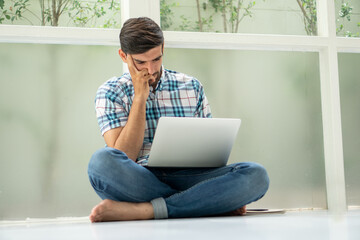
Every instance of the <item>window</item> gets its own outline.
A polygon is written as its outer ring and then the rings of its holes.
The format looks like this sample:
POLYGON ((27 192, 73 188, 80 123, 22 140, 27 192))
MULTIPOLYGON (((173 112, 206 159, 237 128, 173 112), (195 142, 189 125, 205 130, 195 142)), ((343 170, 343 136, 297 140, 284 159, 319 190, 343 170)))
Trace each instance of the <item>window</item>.
POLYGON ((360 108, 359 104, 360 88, 359 78, 360 72, 357 66, 360 66, 360 54, 350 53, 339 53, 339 60, 340 83, 341 99, 342 126, 343 130, 344 152, 345 175, 346 179, 347 201, 349 206, 360 206, 360 193, 358 185, 359 181, 360 181, 359 172, 360 167, 359 156, 360 141, 358 136, 360 135, 360 108))
POLYGON ((121 28, 120 9, 120 5, 119 1, 111 0, 77 0, 71 1, 67 0, 53 1, 57 4, 54 5, 53 2, 42 0, 38 1, 26 0, 18 0, 8 1, 0 0, 0 24, 30 25, 39 26, 51 26, 74 27, 88 27, 111 28, 121 28))
POLYGON ((337 36, 354 37, 360 37, 359 33, 360 31, 360 5, 359 1, 353 0, 336 0, 335 2, 336 10, 335 15, 336 13, 336 28, 337 36))
POLYGON ((229 1, 215 0, 199 0, 195 1, 191 0, 180 1, 172 0, 161 0, 161 12, 162 26, 165 30, 178 31, 220 32, 233 33, 250 33, 273 34, 308 35, 317 35, 316 10, 316 1, 306 1, 302 0, 294 1, 275 1, 263 0, 259 1, 247 0, 233 0, 229 1))
POLYGON ((211 107, 213 117, 242 118, 242 124, 230 158, 231 163, 242 161, 251 161, 260 163, 269 171, 271 183, 271 189, 262 200, 254 204, 259 207, 286 208, 326 208, 326 196, 321 106, 319 64, 318 53, 261 51, 182 49, 171 48, 164 51, 164 66, 196 76, 203 85, 211 107))
POLYGON ((100 148, 105 145, 98 128, 94 107, 94 101, 97 88, 105 81, 112 76, 121 75, 121 61, 117 54, 117 47, 101 46, 88 46, 33 44, 20 44, 2 43, 0 49, 0 70, 1 74, 0 103, 0 159, 1 164, 0 173, 0 189, 1 193, 0 216, 1 220, 33 218, 37 217, 86 216, 92 208, 98 201, 98 197, 92 189, 87 176, 87 164, 94 150, 100 148))

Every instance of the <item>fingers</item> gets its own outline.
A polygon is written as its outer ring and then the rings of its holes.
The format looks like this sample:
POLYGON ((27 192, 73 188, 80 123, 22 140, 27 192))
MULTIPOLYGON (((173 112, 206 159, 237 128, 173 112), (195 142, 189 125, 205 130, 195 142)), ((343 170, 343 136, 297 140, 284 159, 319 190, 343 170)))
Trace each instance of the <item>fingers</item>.
POLYGON ((147 69, 145 68, 141 70, 138 69, 135 64, 135 60, 133 58, 129 53, 127 56, 126 62, 127 62, 132 81, 134 87, 135 95, 140 96, 145 102, 148 97, 149 93, 149 85, 151 82, 152 75, 149 74, 147 69))
POLYGON ((137 74, 142 73, 143 73, 142 76, 144 76, 148 74, 148 70, 146 69, 139 70, 136 66, 134 60, 134 58, 129 54, 127 55, 129 59, 127 62, 129 69, 130 71, 130 69, 134 70, 133 72, 137 74))
POLYGON ((136 67, 133 59, 131 55, 129 54, 127 54, 128 61, 127 62, 129 70, 132 69, 136 71, 134 72, 139 72, 139 71, 136 67))
POLYGON ((136 67, 133 57, 129 54, 126 56, 128 57, 128 61, 127 62, 130 73, 132 76, 134 75, 142 77, 147 77, 149 74, 147 69, 144 69, 140 70, 136 67))

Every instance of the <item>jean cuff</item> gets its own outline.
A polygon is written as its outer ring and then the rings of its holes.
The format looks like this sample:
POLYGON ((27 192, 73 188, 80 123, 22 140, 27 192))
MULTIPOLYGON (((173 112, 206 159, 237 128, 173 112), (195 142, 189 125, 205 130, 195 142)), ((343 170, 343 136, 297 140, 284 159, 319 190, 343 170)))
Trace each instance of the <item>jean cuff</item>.
POLYGON ((158 199, 153 199, 151 202, 152 205, 154 210, 154 218, 157 219, 161 219, 168 218, 168 213, 166 203, 164 199, 165 198, 156 198, 158 199))

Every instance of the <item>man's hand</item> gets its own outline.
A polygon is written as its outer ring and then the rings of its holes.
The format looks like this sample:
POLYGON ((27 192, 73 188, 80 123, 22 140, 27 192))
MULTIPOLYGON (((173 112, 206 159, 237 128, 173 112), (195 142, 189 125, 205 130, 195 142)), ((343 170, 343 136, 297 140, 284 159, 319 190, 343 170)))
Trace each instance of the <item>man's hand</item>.
POLYGON ((138 70, 135 65, 134 61, 131 55, 129 53, 127 56, 127 62, 129 70, 132 80, 134 88, 136 98, 139 98, 145 102, 149 95, 149 83, 153 82, 154 77, 153 76, 149 74, 147 69, 138 70))

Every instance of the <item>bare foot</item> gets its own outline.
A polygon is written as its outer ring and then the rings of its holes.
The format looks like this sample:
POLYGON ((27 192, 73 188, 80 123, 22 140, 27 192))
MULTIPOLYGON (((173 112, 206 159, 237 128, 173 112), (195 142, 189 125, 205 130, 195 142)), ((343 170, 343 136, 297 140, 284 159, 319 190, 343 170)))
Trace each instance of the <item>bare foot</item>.
POLYGON ((238 209, 237 209, 234 211, 230 212, 230 215, 237 216, 241 215, 240 216, 246 215, 246 205, 242 207, 238 209))
POLYGON ((119 202, 108 199, 105 199, 93 208, 89 217, 90 221, 93 222, 114 221, 129 220, 138 220, 153 219, 154 217, 153 208, 151 203, 141 203, 119 202))
POLYGON ((241 216, 246 215, 246 206, 244 206, 231 212, 223 213, 224 214, 214 215, 215 216, 241 216))

